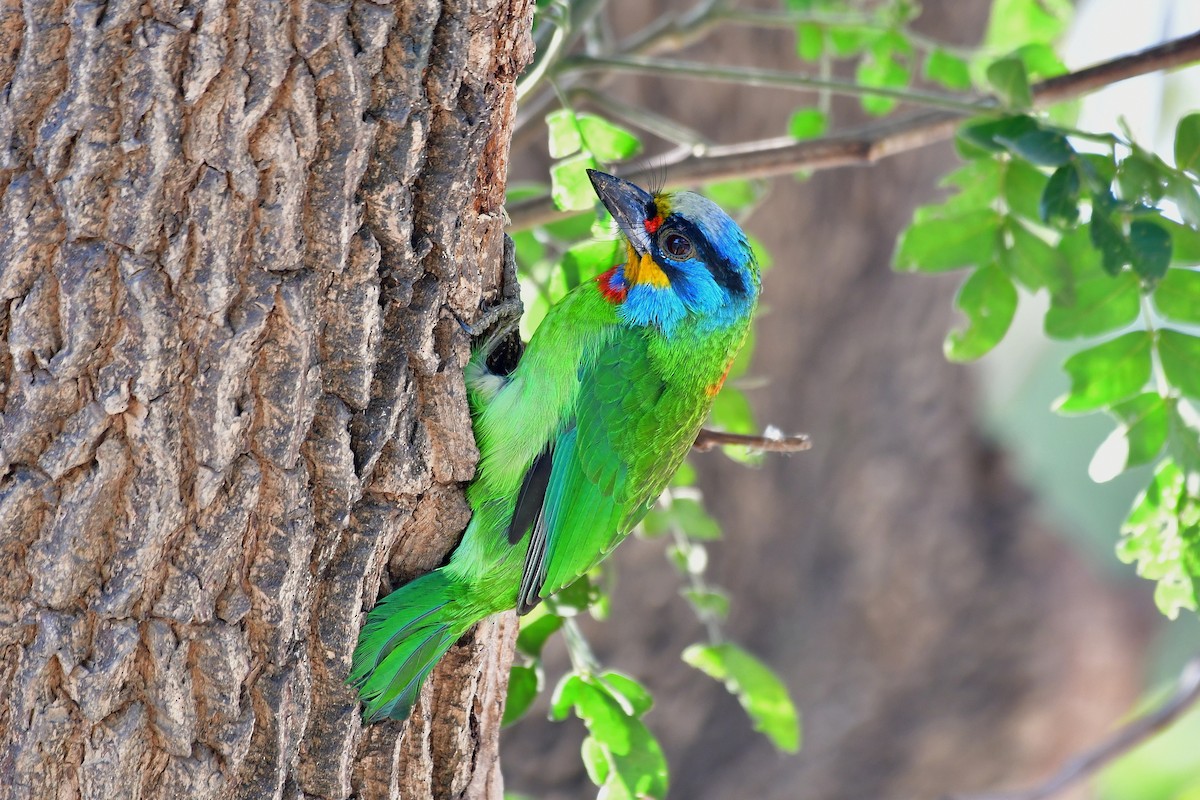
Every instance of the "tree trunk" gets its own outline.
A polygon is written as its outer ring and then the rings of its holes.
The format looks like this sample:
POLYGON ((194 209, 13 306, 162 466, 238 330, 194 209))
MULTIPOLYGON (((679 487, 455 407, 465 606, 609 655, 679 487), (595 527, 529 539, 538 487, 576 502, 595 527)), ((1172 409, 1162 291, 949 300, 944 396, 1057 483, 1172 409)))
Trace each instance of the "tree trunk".
POLYGON ((445 307, 468 319, 499 289, 504 195, 515 76, 531 56, 529 0, 404 0, 400 4, 251 1, 177 4, 35 0, 0 10, 0 138, 0 297, 0 565, 0 774, 12 798, 215 797, 500 797, 497 732, 514 621, 487 622, 455 648, 431 681, 402 741, 398 723, 362 729, 355 695, 343 685, 363 609, 384 584, 427 570, 444 558, 469 516, 461 492, 476 459, 461 373, 469 342, 445 307))

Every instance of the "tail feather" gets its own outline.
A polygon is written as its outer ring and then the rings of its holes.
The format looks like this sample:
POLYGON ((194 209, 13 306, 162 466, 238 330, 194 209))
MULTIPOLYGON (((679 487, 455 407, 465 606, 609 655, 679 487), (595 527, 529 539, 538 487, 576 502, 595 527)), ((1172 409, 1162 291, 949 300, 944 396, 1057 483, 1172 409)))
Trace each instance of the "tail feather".
POLYGON ((391 593, 369 613, 353 655, 351 671, 346 683, 357 688, 365 705, 363 721, 370 723, 389 717, 400 720, 406 719, 416 701, 425 679, 452 644, 476 621, 469 613, 463 619, 462 595, 442 571, 438 570, 417 579, 391 593))

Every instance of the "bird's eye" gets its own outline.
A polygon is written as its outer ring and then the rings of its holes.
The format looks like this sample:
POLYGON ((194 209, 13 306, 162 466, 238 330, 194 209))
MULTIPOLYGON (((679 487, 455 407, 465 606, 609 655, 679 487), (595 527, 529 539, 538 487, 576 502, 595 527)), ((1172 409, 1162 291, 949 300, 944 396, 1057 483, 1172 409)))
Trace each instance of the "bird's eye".
POLYGON ((691 241, 684 235, 673 229, 668 229, 661 233, 659 238, 660 246, 664 252, 674 259, 681 260, 685 259, 692 254, 693 248, 691 241))

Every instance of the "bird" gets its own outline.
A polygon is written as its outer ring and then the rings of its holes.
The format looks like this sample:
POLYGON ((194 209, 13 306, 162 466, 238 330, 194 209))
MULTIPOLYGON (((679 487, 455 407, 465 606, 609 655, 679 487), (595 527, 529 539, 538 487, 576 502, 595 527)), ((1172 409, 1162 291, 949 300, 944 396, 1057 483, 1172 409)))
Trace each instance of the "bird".
POLYGON ((408 717, 430 672, 453 643, 487 616, 514 608, 523 615, 603 561, 648 512, 686 456, 749 331, 761 287, 760 272, 748 238, 736 222, 712 200, 691 191, 649 192, 633 183, 598 170, 587 171, 598 200, 611 214, 624 244, 625 260, 569 292, 547 313, 509 375, 490 372, 487 358, 495 345, 487 342, 473 353, 464 371, 480 460, 466 495, 473 514, 461 541, 445 565, 393 590, 368 613, 352 657, 347 683, 359 692, 365 723, 408 717))

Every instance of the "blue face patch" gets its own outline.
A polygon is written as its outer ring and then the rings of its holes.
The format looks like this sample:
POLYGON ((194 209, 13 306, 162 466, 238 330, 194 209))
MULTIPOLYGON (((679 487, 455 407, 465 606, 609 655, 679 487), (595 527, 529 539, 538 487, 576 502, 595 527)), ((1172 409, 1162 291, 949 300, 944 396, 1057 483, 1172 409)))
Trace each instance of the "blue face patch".
POLYGON ((702 328, 719 328, 737 321, 750 311, 758 295, 759 279, 752 252, 741 228, 718 206, 702 196, 685 191, 664 197, 662 205, 670 211, 649 237, 650 257, 667 278, 666 285, 656 285, 646 282, 626 282, 628 292, 619 311, 622 320, 631 325, 653 325, 669 336, 687 315, 695 315, 702 328))

